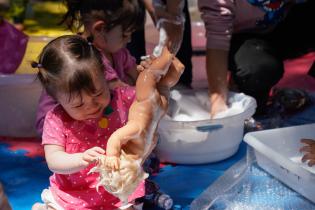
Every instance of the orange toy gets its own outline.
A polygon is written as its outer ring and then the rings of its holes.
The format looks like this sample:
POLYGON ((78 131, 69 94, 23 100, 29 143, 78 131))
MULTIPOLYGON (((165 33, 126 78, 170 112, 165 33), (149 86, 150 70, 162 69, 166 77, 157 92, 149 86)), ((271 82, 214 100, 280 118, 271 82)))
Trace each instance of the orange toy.
POLYGON ((108 140, 107 146, 106 155, 92 171, 96 171, 100 173, 100 180, 99 185, 103 186, 110 192, 120 198, 122 202, 127 202, 128 196, 132 193, 142 180, 148 177, 142 168, 142 164, 155 147, 157 142, 156 131, 159 121, 166 113, 168 106, 168 99, 170 90, 178 81, 184 69, 183 64, 176 58, 165 48, 164 48, 160 57, 153 60, 149 67, 140 72, 139 76, 136 83, 136 99, 131 106, 129 110, 128 121, 125 126, 115 131, 108 140))

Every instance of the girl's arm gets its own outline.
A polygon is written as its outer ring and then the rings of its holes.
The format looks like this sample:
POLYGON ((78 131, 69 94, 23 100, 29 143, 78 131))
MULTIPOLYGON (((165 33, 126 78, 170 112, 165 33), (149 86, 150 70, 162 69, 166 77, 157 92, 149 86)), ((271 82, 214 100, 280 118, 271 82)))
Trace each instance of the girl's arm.
POLYGON ((39 136, 41 137, 43 132, 43 127, 45 119, 47 112, 54 108, 57 104, 57 101, 53 98, 50 96, 49 96, 45 90, 43 90, 40 97, 37 111, 36 116, 36 129, 39 136))
POLYGON ((45 155, 48 166, 51 171, 55 173, 62 174, 70 174, 78 172, 83 169, 87 167, 90 163, 92 163, 97 160, 98 157, 105 153, 105 152, 102 148, 98 147, 94 147, 90 149, 89 149, 82 153, 78 153, 70 154, 66 153, 64 148, 63 146, 48 144, 44 145, 45 155))

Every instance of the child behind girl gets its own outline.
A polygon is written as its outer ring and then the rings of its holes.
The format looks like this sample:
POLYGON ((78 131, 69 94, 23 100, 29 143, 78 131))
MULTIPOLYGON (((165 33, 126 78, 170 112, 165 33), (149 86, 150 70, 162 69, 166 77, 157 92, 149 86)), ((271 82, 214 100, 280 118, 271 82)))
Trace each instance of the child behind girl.
MULTIPOLYGON (((84 30, 81 36, 85 38, 89 37, 93 37, 93 45, 100 51, 105 69, 106 72, 105 77, 109 82, 109 86, 112 90, 120 86, 134 85, 138 74, 136 70, 136 64, 135 59, 131 56, 129 52, 125 47, 130 40, 131 34, 139 27, 144 24, 143 11, 139 6, 137 0, 67 0, 66 3, 68 10, 64 17, 63 21, 67 24, 69 28, 78 30, 83 25, 84 30)), ((43 92, 40 100, 37 114, 36 127, 39 134, 41 136, 44 119, 47 112, 56 105, 56 101, 43 92)))
MULTIPOLYGON (((107 142, 112 133, 126 123, 129 109, 135 94, 134 88, 128 87, 119 87, 110 92, 107 82, 104 77, 104 68, 100 52, 89 42, 76 35, 66 35, 52 41, 45 47, 40 55, 38 63, 33 62, 31 66, 39 68, 38 77, 47 93, 57 101, 58 105, 48 112, 46 116, 43 130, 42 141, 44 147, 46 160, 49 168, 53 173, 50 179, 50 187, 42 192, 42 199, 45 204, 35 204, 32 209, 46 209, 115 209, 120 206, 119 200, 100 187, 98 192, 96 186, 99 174, 87 174, 94 165, 99 156, 105 153, 107 142)), ((140 185, 130 199, 143 196, 143 184, 140 185)), ((126 208, 132 209, 130 203, 126 208)))

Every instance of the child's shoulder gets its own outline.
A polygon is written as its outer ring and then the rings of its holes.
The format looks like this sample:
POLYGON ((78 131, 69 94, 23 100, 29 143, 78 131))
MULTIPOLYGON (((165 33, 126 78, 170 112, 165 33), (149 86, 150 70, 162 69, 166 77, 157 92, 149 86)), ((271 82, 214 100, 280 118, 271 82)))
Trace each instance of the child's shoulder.
POLYGON ((113 101, 118 101, 118 102, 120 101, 129 105, 134 101, 135 95, 135 87, 133 86, 121 86, 123 87, 118 87, 111 91, 113 101))
POLYGON ((135 87, 133 86, 119 86, 117 87, 113 90, 111 92, 113 96, 114 97, 121 96, 119 97, 134 96, 135 94, 135 87))
POLYGON ((68 122, 72 120, 71 118, 66 112, 61 105, 58 105, 54 107, 54 108, 47 112, 46 118, 52 120, 64 122, 68 122))
POLYGON ((120 49, 116 52, 113 55, 114 59, 117 59, 121 61, 135 62, 135 58, 131 55, 129 50, 126 48, 122 48, 120 49))
POLYGON ((131 55, 128 49, 124 47, 124 48, 119 49, 118 51, 114 53, 114 54, 122 56, 131 56, 131 55))

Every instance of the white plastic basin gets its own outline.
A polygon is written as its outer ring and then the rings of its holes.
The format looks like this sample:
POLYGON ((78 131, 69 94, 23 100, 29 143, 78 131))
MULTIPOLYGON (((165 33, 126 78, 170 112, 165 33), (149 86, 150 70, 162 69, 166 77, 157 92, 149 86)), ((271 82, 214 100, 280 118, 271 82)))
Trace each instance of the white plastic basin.
POLYGON ((309 125, 296 126, 247 133, 244 138, 244 141, 254 148, 256 158, 258 165, 282 182, 301 194, 313 202, 315 202, 315 168, 307 166, 307 164, 301 162, 302 154, 298 150, 303 146, 300 142, 301 138, 311 139, 315 139, 315 124, 307 124, 309 125))
MULTIPOLYGON (((227 158, 233 155, 238 149, 243 138, 244 120, 250 117, 254 114, 256 107, 256 100, 243 94, 230 93, 229 102, 237 101, 243 106, 243 110, 228 117, 210 120, 210 116, 207 111, 204 117, 206 120, 192 121, 179 121, 164 117, 161 121, 158 128, 159 142, 156 149, 159 157, 162 161, 185 164, 199 164, 219 161, 227 158)), ((204 96, 206 101, 208 101, 206 90, 201 90, 201 93, 195 90, 183 93, 184 98, 194 98, 196 95, 196 105, 201 96, 204 96)), ((193 105, 192 109, 197 109, 197 106, 193 105)), ((185 101, 180 102, 185 104, 185 101)))
POLYGON ((20 75, 13 74, 15 75, 0 75, 0 136, 27 137, 32 137, 36 136, 35 124, 37 105, 38 107, 38 102, 42 88, 38 80, 36 80, 36 74, 30 74, 20 75))

